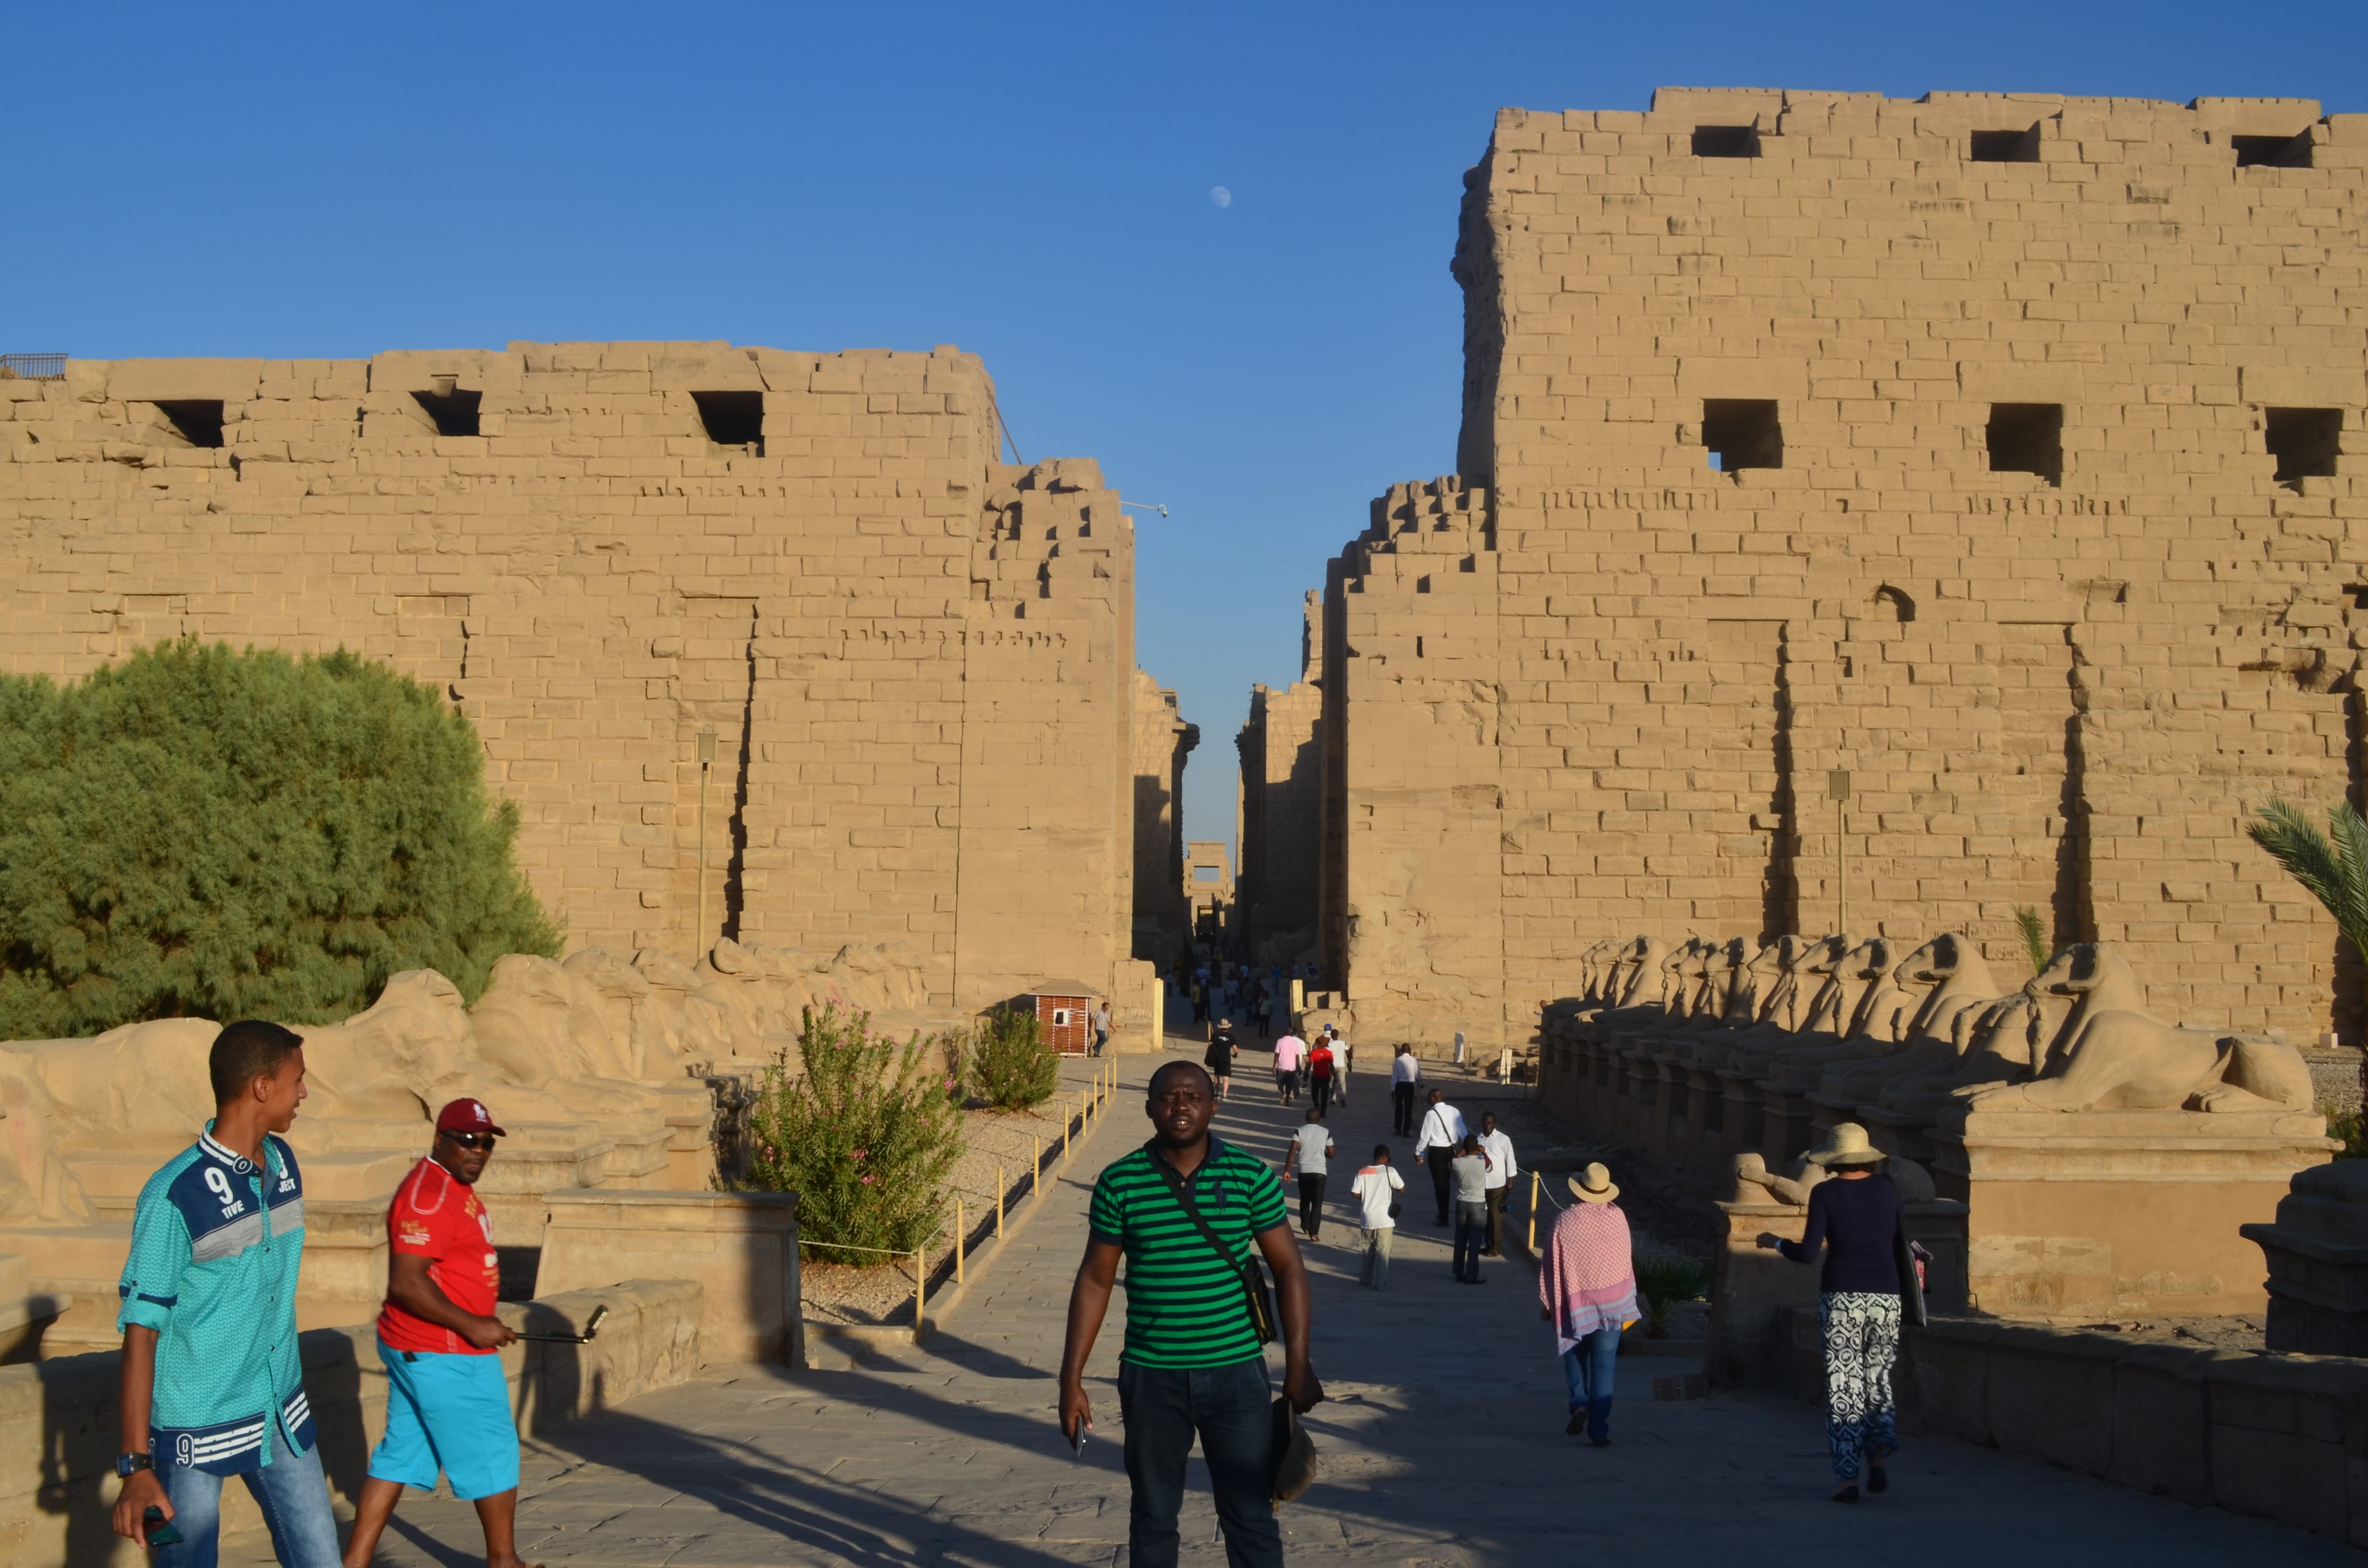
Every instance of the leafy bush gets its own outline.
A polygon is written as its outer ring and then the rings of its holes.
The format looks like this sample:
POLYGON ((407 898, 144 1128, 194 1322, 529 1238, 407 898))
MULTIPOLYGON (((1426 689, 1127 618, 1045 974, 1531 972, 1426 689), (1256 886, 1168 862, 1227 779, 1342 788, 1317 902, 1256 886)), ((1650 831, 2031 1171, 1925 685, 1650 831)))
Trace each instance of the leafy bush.
POLYGON ((477 733, 435 689, 345 652, 299 659, 186 641, 160 645, 66 687, 38 677, 0 677, 0 1038, 63 1037, 165 1016, 330 1022, 367 1006, 393 972, 433 967, 474 1000, 503 954, 556 955, 561 939, 515 869, 516 804, 489 805, 477 733))
POLYGON ((969 1060, 970 1088, 981 1101, 998 1109, 1016 1110, 1031 1108, 1049 1099, 1058 1086, 1059 1057, 1042 1037, 1039 1022, 1031 1010, 1005 1006, 990 1013, 973 1040, 969 1060))
POLYGON ((800 1046, 805 1071, 791 1078, 785 1056, 768 1069, 749 1121, 749 1158, 743 1187, 799 1193, 799 1222, 803 1253, 863 1265, 887 1264, 891 1257, 846 1247, 907 1251, 939 1239, 944 1182, 962 1151, 960 1113, 948 1093, 954 1086, 917 1032, 900 1047, 890 1037, 871 1035, 866 1013, 841 1018, 835 1006, 803 1011, 800 1046))
POLYGON ((1668 1317, 1678 1304, 1701 1300, 1710 1288, 1712 1272, 1708 1264, 1691 1258, 1670 1255, 1634 1257, 1633 1267, 1637 1284, 1640 1311, 1649 1339, 1667 1338, 1668 1317))
POLYGON ((2368 1122, 2359 1111, 2340 1113, 2330 1104, 2320 1108, 2327 1118, 2327 1135, 2340 1142, 2341 1147, 2334 1153, 2333 1159, 2341 1160, 2368 1156, 2368 1122))

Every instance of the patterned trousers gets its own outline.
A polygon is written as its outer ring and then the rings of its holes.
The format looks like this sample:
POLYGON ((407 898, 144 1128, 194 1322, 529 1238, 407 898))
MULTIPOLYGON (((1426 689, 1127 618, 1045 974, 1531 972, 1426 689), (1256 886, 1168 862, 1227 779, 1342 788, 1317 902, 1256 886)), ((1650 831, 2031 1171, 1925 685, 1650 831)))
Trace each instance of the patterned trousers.
POLYGON ((1902 1298, 1893 1293, 1832 1292, 1820 1297, 1820 1319, 1825 1348, 1828 1443, 1834 1475, 1846 1483, 1858 1479, 1861 1455, 1877 1462, 1897 1449, 1891 1375, 1898 1351, 1902 1317, 1902 1298))

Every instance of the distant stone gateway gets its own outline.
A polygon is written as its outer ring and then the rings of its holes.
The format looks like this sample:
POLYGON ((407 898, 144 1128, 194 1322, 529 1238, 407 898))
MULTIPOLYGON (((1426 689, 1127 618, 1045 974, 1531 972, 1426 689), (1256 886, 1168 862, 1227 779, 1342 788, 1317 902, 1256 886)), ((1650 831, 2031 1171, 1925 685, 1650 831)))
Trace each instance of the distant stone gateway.
POLYGON ((1484 1051, 1533 1041, 1543 1001, 1581 994, 1580 956, 1608 930, 1773 938, 1840 929, 1907 938, 1953 930, 1992 964, 2020 962, 2015 909, 2037 909, 2057 942, 2111 942, 2159 1016, 2209 1028, 2361 1038, 2357 971, 2338 968, 2335 928, 2241 831, 2270 795, 2328 804, 2362 789, 2355 675, 2368 624, 2361 464, 2368 119, 2299 99, 2135 100, 1943 92, 1912 101, 1827 92, 1663 89, 1646 112, 1505 110, 1466 187, 1453 267, 1467 309, 1460 474, 1392 488, 1329 569, 1306 667, 1321 704, 1264 698, 1244 746, 1246 944, 1288 881, 1259 846, 1320 845, 1315 915, 1325 983, 1345 988, 1359 1035, 1442 1049, 1461 1029, 1484 1051), (1317 759, 1312 790, 1276 759, 1317 759))

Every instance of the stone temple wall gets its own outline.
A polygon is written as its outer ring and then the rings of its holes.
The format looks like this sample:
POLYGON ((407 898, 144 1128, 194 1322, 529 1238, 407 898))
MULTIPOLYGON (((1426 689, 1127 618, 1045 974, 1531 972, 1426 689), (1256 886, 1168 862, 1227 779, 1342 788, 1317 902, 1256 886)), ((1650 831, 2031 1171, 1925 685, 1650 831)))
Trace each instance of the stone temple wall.
POLYGON ((1180 719, 1176 691, 1160 687, 1152 676, 1139 669, 1134 675, 1134 778, 1133 957, 1170 971, 1180 964, 1190 947, 1190 912, 1183 889, 1182 778, 1187 758, 1200 742, 1199 727, 1180 719))
POLYGON ((2158 1012, 2201 1024, 2360 1037, 2357 981, 2337 973, 2333 926, 2242 834, 2250 811, 2274 793, 2320 810, 2359 790, 2358 645, 2368 642, 2362 205, 2368 189, 2368 119, 2293 99, 2169 103, 1968 93, 1905 101, 1829 92, 1663 90, 1648 112, 1504 113, 1467 187, 1453 270, 1465 288, 1467 362, 1459 477, 1394 488, 1327 574, 1323 908, 1328 979, 1345 983, 1366 1038, 1531 1040, 1542 1001, 1574 993, 1576 956, 1606 934, 1969 933, 1991 960, 2013 964, 2017 906, 2040 909, 2056 941, 2108 940, 2131 956, 2158 1012))
POLYGON ((720 937, 828 950, 843 943, 900 945, 915 953, 933 1004, 967 1009, 1007 997, 1050 972, 1113 984, 1131 954, 1135 757, 1132 528, 1090 460, 1002 464, 993 385, 977 358, 957 352, 803 354, 711 343, 609 343, 389 354, 360 361, 173 360, 71 362, 63 381, 0 380, 0 669, 70 678, 161 639, 186 635, 299 651, 348 647, 446 688, 484 737, 490 787, 523 808, 522 863, 540 897, 568 921, 571 946, 701 953, 720 937), (700 911, 697 734, 719 737, 707 795, 705 925, 700 911))
POLYGON ((1305 597, 1301 676, 1288 687, 1252 687, 1248 720, 1235 740, 1240 757, 1241 873, 1237 902, 1243 913, 1242 955, 1254 962, 1292 964, 1317 948, 1317 909, 1320 877, 1322 657, 1322 596, 1311 590, 1305 597))

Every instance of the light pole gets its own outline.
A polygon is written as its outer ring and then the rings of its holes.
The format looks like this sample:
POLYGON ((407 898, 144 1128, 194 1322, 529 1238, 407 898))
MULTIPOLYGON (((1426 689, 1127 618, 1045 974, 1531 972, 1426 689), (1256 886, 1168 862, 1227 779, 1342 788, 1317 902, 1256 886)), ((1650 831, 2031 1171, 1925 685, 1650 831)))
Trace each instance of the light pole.
POLYGON ((1846 903, 1846 803, 1850 797, 1850 773, 1839 768, 1829 771, 1829 794, 1837 805, 1837 936, 1847 936, 1846 903))
MULTIPOLYGON (((711 728, 699 732, 695 739, 696 756, 700 768, 700 791, 697 824, 698 840, 698 928, 694 942, 704 945, 706 929, 707 812, 708 782, 716 753, 717 733, 711 728)), ((695 948, 694 961, 701 948, 695 948)))

